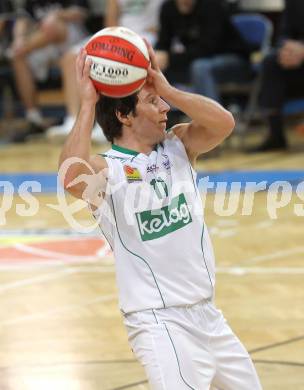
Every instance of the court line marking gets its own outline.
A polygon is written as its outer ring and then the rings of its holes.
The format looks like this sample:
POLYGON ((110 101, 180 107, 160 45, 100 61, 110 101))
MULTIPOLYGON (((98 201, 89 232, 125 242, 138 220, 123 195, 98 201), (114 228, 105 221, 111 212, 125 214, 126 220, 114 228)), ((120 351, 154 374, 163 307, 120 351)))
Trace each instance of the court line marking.
POLYGON ((267 350, 289 344, 303 340, 304 340, 304 335, 302 335, 297 337, 296 337, 283 341, 275 343, 270 344, 260 347, 250 350, 249 351, 250 355, 251 354, 267 350))
MULTIPOLYGON (((33 247, 29 245, 21 244, 15 244, 13 247, 25 253, 27 253, 44 257, 56 257, 63 261, 80 260, 84 261, 85 260, 91 260, 94 256, 96 257, 97 256, 93 254, 90 256, 81 256, 65 254, 60 252, 53 251, 40 248, 33 247)), ((107 244, 103 243, 104 246, 107 246, 107 244)))
MULTIPOLYGON (((23 283, 28 284, 27 281, 38 282, 49 279, 56 279, 57 274, 84 272, 115 273, 115 267, 114 262, 112 265, 112 260, 110 257, 111 263, 107 264, 102 264, 103 259, 96 260, 91 262, 86 261, 85 265, 74 268, 66 268, 48 276, 41 276, 29 279, 25 279, 0 286, 0 291, 9 289, 10 285, 18 287, 24 285, 23 283)), ((236 266, 228 267, 216 267, 216 274, 231 274, 239 276, 247 274, 278 274, 291 275, 304 274, 304 267, 240 267, 236 266)), ((0 265, 0 272, 10 271, 29 272, 36 271, 40 269, 43 271, 48 268, 53 268, 66 266, 66 264, 55 259, 43 263, 37 262, 22 264, 11 264, 0 265)), ((71 265, 82 264, 78 262, 79 263, 70 263, 71 265)))
POLYGON ((276 259, 287 256, 297 254, 303 254, 304 252, 304 247, 298 247, 286 250, 281 250, 276 252, 263 255, 255 256, 254 257, 237 262, 237 266, 238 265, 249 263, 258 263, 273 260, 271 259, 276 259))
POLYGON ((91 300, 69 305, 63 306, 58 308, 40 312, 38 313, 22 316, 12 319, 6 321, 0 322, 0 326, 7 326, 26 322, 30 322, 34 320, 38 320, 45 319, 50 317, 54 317, 68 311, 74 311, 81 308, 97 303, 105 303, 117 299, 117 294, 110 294, 104 296, 95 298, 91 300))
POLYGON ((109 390, 122 390, 129 389, 129 388, 145 384, 149 383, 148 382, 147 380, 141 380, 143 381, 136 382, 129 384, 118 387, 116 387, 109 390))
MULTIPOLYGON (((26 238, 28 239, 22 243, 18 242, 18 239, 23 237, 9 237, 10 241, 3 243, 6 237, 2 237, 0 233, 0 250, 10 249, 14 248, 19 249, 17 246, 20 246, 20 250, 24 251, 23 250, 23 246, 29 247, 35 249, 44 249, 42 248, 38 248, 31 246, 34 244, 49 244, 60 243, 69 241, 73 245, 73 241, 80 242, 78 241, 96 240, 100 241, 101 245, 108 245, 106 240, 102 236, 98 237, 82 237, 82 238, 67 236, 59 236, 61 235, 56 236, 50 235, 51 236, 41 235, 42 236, 35 235, 30 238, 26 238)), ((65 253, 58 253, 62 255, 65 253)), ((45 251, 49 251, 46 248, 45 251)), ((54 253, 58 252, 53 251, 54 253)), ((78 255, 73 255, 76 256, 78 255)))
MULTIPOLYGON (((62 368, 70 366, 86 366, 90 365, 127 364, 138 364, 138 361, 135 359, 114 359, 110 360, 89 360, 85 361, 65 362, 44 363, 19 365, 9 366, 0 366, 0 371, 11 371, 34 370, 49 370, 56 369, 62 367, 62 368)), ((304 366, 304 363, 300 362, 288 361, 275 360, 259 359, 252 359, 256 363, 274 364, 283 365, 300 366, 300 367, 304 366)))
POLYGON ((32 363, 28 364, 8 366, 0 366, 0 371, 29 370, 29 369, 36 370, 55 369, 59 367, 76 366, 94 365, 111 364, 131 364, 138 363, 137 359, 133 358, 129 358, 129 359, 95 360, 78 361, 72 362, 64 362, 42 363, 37 363, 32 364, 32 363))
MULTIPOLYGON (((85 261, 89 261, 97 255, 92 254, 91 256, 83 256, 71 255, 39 248, 36 248, 29 245, 23 244, 14 244, 13 247, 23 252, 35 255, 46 257, 56 258, 71 263, 71 260, 77 261, 80 260, 85 261)), ((251 258, 239 261, 237 264, 240 265, 244 263, 257 263, 279 258, 284 257, 295 254, 300 254, 304 253, 304 247, 297 247, 292 249, 277 251, 278 252, 263 255, 255 256, 251 258)), ((109 244, 105 243, 97 252, 99 257, 105 256, 110 253, 110 249, 109 244)), ((12 262, 12 259, 3 259, 2 261, 12 262)), ((93 260, 96 261, 96 259, 93 260)))
MULTIPOLYGON (((49 370, 71 366, 86 366, 90 365, 127 364, 138 364, 138 361, 135 359, 115 359, 111 360, 90 360, 86 361, 64 362, 60 362, 41 364, 31 364, 8 366, 0 366, 0 371, 8 371, 13 372, 11 371, 34 370, 49 370)), ((286 365, 303 367, 304 363, 300 362, 288 361, 275 360, 259 359, 253 359, 254 363, 286 365)))
POLYGON ((74 273, 74 270, 71 268, 66 268, 65 270, 59 271, 55 273, 29 278, 16 281, 5 284, 0 286, 0 294, 16 288, 32 285, 39 283, 44 282, 55 279, 59 279, 66 276, 74 273))
POLYGON ((293 275, 304 274, 304 267, 273 267, 269 268, 261 267, 217 267, 216 269, 216 273, 219 274, 231 274, 241 276, 247 274, 276 274, 293 275))
POLYGON ((304 367, 304 363, 299 362, 283 361, 269 360, 257 359, 253 359, 254 363, 268 364, 279 365, 284 365, 298 367, 304 367))
MULTIPOLYGON (((116 270, 113 266, 99 264, 99 267, 94 268, 90 267, 67 268, 61 271, 56 272, 50 275, 45 275, 27 279, 20 280, 0 286, 0 293, 2 293, 12 289, 22 287, 39 283, 64 277, 70 274, 73 274, 85 271, 105 273, 112 273, 116 270)), ((289 275, 304 274, 304 267, 279 267, 264 268, 260 267, 233 267, 218 267, 216 270, 217 273, 223 273, 241 276, 245 274, 275 274, 273 273, 289 275)), ((71 260, 83 261, 88 259, 95 264, 99 261, 93 256, 71 256, 47 250, 42 250, 21 244, 17 244, 21 249, 30 253, 39 253, 39 255, 48 256, 52 255, 61 256, 63 259, 71 264, 71 260)), ((290 250, 282 251, 266 255, 257 256, 247 260, 244 262, 262 262, 292 254, 304 253, 304 247, 298 247, 290 250)), ((60 260, 54 260, 55 265, 64 265, 64 261, 60 263, 60 260)), ((5 265, 6 269, 10 269, 8 265, 5 265)), ((3 270, 4 268, 0 266, 0 270, 3 270)), ((27 267, 26 263, 23 267, 27 267)), ((38 267, 42 267, 40 263, 38 267)), ((48 265, 51 264, 49 260, 48 265)))
POLYGON ((60 236, 76 238, 98 238, 102 237, 102 236, 98 228, 94 231, 86 233, 81 233, 77 232, 72 228, 66 227, 68 228, 64 228, 36 227, 37 228, 31 227, 25 227, 23 228, 8 228, 2 231, 1 232, 0 237, 15 236, 45 236, 50 237, 48 236, 56 237, 60 236))
POLYGON ((66 262, 59 260, 51 258, 47 260, 40 260, 24 261, 24 258, 14 259, 14 262, 12 264, 12 260, 8 258, 3 259, 0 264, 0 272, 11 271, 27 272, 31 272, 35 269, 52 268, 67 266, 69 265, 72 266, 84 264, 85 265, 97 265, 107 267, 111 267, 114 263, 114 259, 110 256, 106 256, 102 258, 89 261, 76 261, 66 262), (112 264, 108 265, 109 264, 101 264, 106 260, 111 260, 112 264))
POLYGON ((114 268, 98 266, 96 267, 92 267, 82 266, 84 267, 65 268, 64 270, 45 275, 40 276, 26 279, 18 280, 17 281, 8 283, 4 285, 0 286, 0 294, 8 291, 13 289, 28 286, 32 286, 36 284, 66 277, 66 276, 76 274, 81 272, 85 272, 96 273, 96 272, 103 273, 114 273, 114 268))

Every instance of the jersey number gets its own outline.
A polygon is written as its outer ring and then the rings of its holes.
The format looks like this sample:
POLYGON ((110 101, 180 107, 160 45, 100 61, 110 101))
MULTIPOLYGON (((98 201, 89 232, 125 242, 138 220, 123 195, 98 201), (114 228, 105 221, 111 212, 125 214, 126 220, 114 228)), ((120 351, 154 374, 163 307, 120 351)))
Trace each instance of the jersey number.
POLYGON ((163 199, 167 197, 168 195, 168 191, 167 184, 160 178, 156 178, 158 179, 153 179, 150 183, 151 185, 154 189, 159 199, 163 199))

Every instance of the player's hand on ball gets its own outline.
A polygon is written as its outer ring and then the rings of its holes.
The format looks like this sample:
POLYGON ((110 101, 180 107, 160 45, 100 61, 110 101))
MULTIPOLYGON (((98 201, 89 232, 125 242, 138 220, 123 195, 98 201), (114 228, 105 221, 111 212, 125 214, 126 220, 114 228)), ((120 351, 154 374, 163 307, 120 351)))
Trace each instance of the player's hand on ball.
POLYGON ((169 88, 171 87, 169 83, 165 77, 160 69, 159 65, 158 65, 155 53, 151 45, 145 40, 148 50, 151 63, 151 65, 148 69, 148 73, 147 82, 149 84, 153 84, 154 87, 157 93, 161 96, 165 96, 169 88))
POLYGON ((93 84, 89 76, 90 74, 90 70, 92 62, 90 59, 85 60, 87 55, 86 50, 82 48, 76 59, 76 77, 81 103, 85 102, 94 105, 96 104, 100 97, 93 84))

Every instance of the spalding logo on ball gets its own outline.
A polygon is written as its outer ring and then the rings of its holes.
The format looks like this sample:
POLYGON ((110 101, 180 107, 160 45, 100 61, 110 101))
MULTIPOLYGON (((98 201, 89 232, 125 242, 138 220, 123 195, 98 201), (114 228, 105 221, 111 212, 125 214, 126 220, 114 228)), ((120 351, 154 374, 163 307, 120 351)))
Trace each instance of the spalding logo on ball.
POLYGON ((90 72, 90 76, 96 89, 101 93, 110 97, 124 97, 132 94, 139 90, 145 82, 149 65, 149 56, 147 47, 143 39, 131 30, 123 27, 112 27, 103 29, 95 34, 88 42, 85 47, 88 57, 92 59, 92 64, 90 72))

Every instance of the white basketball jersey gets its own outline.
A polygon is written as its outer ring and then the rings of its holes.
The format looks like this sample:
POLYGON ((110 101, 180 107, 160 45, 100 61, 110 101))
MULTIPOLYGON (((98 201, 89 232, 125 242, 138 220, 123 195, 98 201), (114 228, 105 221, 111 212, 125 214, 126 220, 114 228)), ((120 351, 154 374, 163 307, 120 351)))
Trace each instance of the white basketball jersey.
POLYGON ((175 135, 157 146, 154 151, 147 155, 113 145, 111 150, 104 154, 109 168, 108 174, 109 182, 106 195, 101 207, 94 214, 100 225, 102 231, 114 251, 120 306, 121 310, 126 313, 148 309, 193 304, 204 299, 212 299, 215 280, 215 271, 213 250, 204 220, 201 199, 196 183, 196 175, 189 162, 183 143, 175 135))

